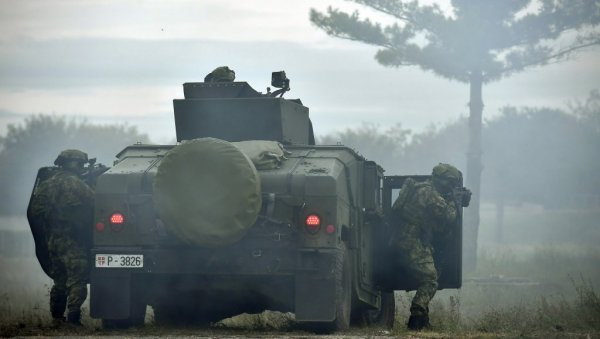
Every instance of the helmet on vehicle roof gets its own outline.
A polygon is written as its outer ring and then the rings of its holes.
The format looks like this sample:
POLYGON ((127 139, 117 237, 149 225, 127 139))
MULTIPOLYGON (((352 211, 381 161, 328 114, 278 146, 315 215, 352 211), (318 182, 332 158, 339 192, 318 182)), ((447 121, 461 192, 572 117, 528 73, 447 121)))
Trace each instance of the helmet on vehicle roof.
POLYGON ((204 82, 233 82, 235 79, 235 71, 231 70, 228 66, 222 66, 215 69, 205 77, 204 82))

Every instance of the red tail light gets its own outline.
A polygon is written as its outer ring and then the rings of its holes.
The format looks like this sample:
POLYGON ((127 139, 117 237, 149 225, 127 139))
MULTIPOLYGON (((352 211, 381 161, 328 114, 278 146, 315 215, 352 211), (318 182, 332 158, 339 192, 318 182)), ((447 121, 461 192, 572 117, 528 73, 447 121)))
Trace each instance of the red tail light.
POLYGON ((100 232, 104 231, 105 227, 105 224, 102 222, 98 222, 95 226, 97 231, 100 232))
POLYGON ((118 213, 113 213, 110 217, 110 223, 113 224, 123 224, 125 220, 124 216, 123 214, 116 212, 118 213))
POLYGON ((321 221, 319 216, 315 214, 311 214, 306 217, 305 224, 307 230, 311 233, 315 233, 319 230, 321 225, 321 221))
POLYGON ((122 230, 124 226, 125 221, 125 217, 122 213, 116 212, 109 216, 110 227, 113 231, 118 232, 122 230))
POLYGON ((336 228, 335 226, 330 224, 331 225, 327 225, 325 230, 326 230, 327 235, 328 234, 332 234, 336 232, 336 228))

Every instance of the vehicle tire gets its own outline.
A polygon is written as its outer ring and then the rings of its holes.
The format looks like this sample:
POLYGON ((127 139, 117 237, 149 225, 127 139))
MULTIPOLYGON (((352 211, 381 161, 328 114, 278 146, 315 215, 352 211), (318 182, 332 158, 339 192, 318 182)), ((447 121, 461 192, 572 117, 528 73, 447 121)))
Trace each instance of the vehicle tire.
POLYGON ((372 310, 370 309, 358 311, 359 312, 357 321, 361 326, 365 326, 382 327, 386 329, 392 329, 394 324, 395 318, 395 298, 393 292, 381 292, 381 308, 378 310, 372 310))
POLYGON ((345 243, 342 243, 341 249, 335 257, 335 300, 336 318, 330 322, 311 323, 307 324, 311 330, 317 333, 329 333, 346 330, 350 327, 352 296, 352 268, 351 257, 348 251, 345 243))

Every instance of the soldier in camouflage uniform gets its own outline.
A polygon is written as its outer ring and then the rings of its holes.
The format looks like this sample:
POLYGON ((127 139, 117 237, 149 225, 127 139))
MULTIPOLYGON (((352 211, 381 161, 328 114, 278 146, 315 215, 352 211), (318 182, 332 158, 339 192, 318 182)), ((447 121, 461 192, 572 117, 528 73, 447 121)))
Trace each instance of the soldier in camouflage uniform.
POLYGON ((228 66, 222 66, 215 69, 204 78, 204 82, 233 82, 235 79, 235 71, 231 70, 228 66))
POLYGON ((88 160, 86 153, 78 150, 65 150, 60 153, 54 163, 58 168, 52 176, 41 183, 34 193, 32 200, 32 213, 40 218, 43 222, 51 265, 51 275, 54 279, 54 283, 50 293, 50 308, 54 326, 65 322, 64 313, 68 309, 66 321, 70 324, 81 325, 80 321, 81 313, 80 308, 87 296, 87 286, 89 271, 89 251, 91 243, 91 225, 93 221, 93 191, 81 178, 85 164, 88 160))
POLYGON ((428 305, 438 289, 438 273, 434 257, 434 249, 432 245, 440 240, 449 238, 449 231, 456 222, 457 214, 457 209, 463 206, 456 206, 452 194, 452 189, 462 181, 462 173, 453 166, 446 164, 439 164, 433 168, 431 180, 417 183, 409 177, 403 185, 393 207, 395 221, 397 225, 396 233, 392 240, 392 244, 399 250, 401 263, 419 284, 410 309, 411 313, 407 325, 410 330, 419 330, 425 327, 429 327, 428 305))

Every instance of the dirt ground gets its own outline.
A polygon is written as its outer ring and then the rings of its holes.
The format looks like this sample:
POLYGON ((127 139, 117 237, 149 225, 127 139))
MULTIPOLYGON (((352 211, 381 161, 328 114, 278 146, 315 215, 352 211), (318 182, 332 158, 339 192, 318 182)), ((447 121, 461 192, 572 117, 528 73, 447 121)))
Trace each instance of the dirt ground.
MULTIPOLYGON (((491 333, 481 332, 441 332, 433 330, 428 330, 420 332, 409 332, 398 321, 393 330, 389 331, 381 328, 352 328, 347 331, 326 335, 319 335, 298 329, 294 322, 293 314, 266 311, 260 314, 244 314, 231 318, 225 319, 208 327, 201 328, 195 327, 170 327, 156 326, 148 322, 144 327, 114 330, 106 330, 102 329, 99 322, 85 319, 83 327, 64 326, 59 328, 52 328, 47 321, 39 323, 35 325, 22 323, 6 324, 0 326, 0 337, 59 337, 72 338, 91 337, 114 338, 155 338, 159 337, 180 338, 283 338, 287 339, 316 337, 338 339, 349 338, 510 338, 515 337, 516 333, 508 332, 504 333, 498 332, 491 333)), ((533 338, 600 338, 600 332, 570 332, 559 329, 550 329, 546 331, 528 334, 524 337, 533 338)))
MULTIPOLYGON (((375 328, 353 328, 345 332, 318 336, 325 338, 600 338, 600 254, 598 250, 600 210, 587 214, 577 211, 539 212, 541 211, 520 211, 514 214, 510 234, 526 239, 532 239, 544 233, 550 240, 563 238, 570 234, 581 235, 570 242, 562 242, 551 245, 520 243, 494 249, 491 242, 481 242, 486 245, 480 256, 478 271, 464 278, 463 289, 438 291, 431 305, 433 329, 417 333, 406 331, 405 324, 412 294, 400 291, 396 293, 396 323, 392 331, 375 328), (534 226, 535 237, 519 233, 534 226), (573 220, 580 220, 581 226, 577 232, 573 231, 573 220)), ((208 328, 186 327, 171 328, 154 325, 152 308, 148 307, 145 327, 113 331, 103 330, 100 321, 89 317, 89 298, 83 306, 83 328, 51 328, 48 301, 49 292, 52 282, 43 272, 33 254, 33 245, 29 230, 23 227, 23 220, 6 220, 0 219, 0 258, 0 337, 93 337, 120 338, 135 337, 154 338, 158 337, 197 338, 305 338, 318 337, 313 333, 304 331, 295 324, 292 313, 265 312, 258 315, 243 315, 223 320, 208 328)), ((481 235, 484 241, 492 231, 484 228, 481 235)), ((494 216, 492 212, 483 210, 482 215, 494 216)))

